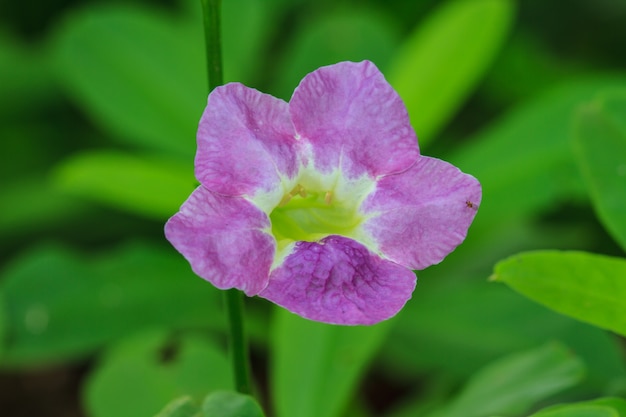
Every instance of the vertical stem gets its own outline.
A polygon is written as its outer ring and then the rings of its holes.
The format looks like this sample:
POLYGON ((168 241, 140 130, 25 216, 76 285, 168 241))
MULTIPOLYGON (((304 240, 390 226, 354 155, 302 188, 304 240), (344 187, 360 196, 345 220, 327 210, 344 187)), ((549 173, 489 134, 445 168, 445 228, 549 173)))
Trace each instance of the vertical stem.
MULTIPOLYGON (((245 336, 243 318, 243 294, 238 290, 232 289, 224 292, 224 298, 226 306, 230 339, 230 353, 232 362, 236 391, 245 394, 251 394, 249 357, 247 341, 245 336)), ((202 4, 207 62, 207 69, 209 92, 223 83, 223 76, 221 50, 220 21, 220 12, 221 0, 200 0, 202 4)))
POLYGON ((200 0, 203 8, 203 16, 207 65, 208 82, 209 92, 223 83, 223 72, 221 48, 220 19, 221 0, 200 0))
POLYGON ((242 292, 236 289, 231 289, 224 292, 228 316, 228 321, 231 339, 230 342, 231 356, 236 390, 241 393, 248 394, 252 393, 250 382, 249 359, 248 346, 244 331, 243 320, 243 296, 242 292))

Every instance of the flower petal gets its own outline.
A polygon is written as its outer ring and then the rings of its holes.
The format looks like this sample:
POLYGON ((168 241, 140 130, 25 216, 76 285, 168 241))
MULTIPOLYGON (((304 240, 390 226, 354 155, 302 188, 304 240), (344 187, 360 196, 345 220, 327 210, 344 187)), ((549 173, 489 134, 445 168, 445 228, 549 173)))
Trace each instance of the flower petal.
POLYGON ((220 289, 237 288, 244 291, 248 295, 255 295, 266 286, 275 250, 275 240, 264 231, 270 224, 266 214, 243 198, 223 196, 212 192, 201 186, 196 189, 182 206, 180 211, 170 219, 165 226, 165 235, 174 247, 189 261, 194 272, 220 289))
POLYGON ((411 125, 403 102, 374 64, 368 61, 357 63, 345 62, 321 68, 307 75, 296 89, 289 104, 293 122, 298 135, 311 144, 314 167, 326 174, 339 167, 351 178, 357 178, 366 173, 374 177, 402 171, 411 166, 419 155, 417 139, 411 125))
POLYGON ((379 250, 390 259, 413 269, 422 269, 439 262, 464 240, 481 200, 481 187, 476 179, 448 163, 434 158, 420 157, 415 165, 403 173, 382 178, 378 182, 376 191, 367 198, 361 207, 362 212, 369 214, 379 214, 364 222, 363 229, 370 234, 379 246, 379 250))
POLYGON ((226 195, 253 196, 259 192, 267 192, 276 188, 280 183, 280 175, 292 177, 296 174, 297 166, 295 133, 290 118, 286 102, 237 83, 231 83, 217 88, 210 94, 207 106, 200 121, 197 137, 198 147, 195 164, 197 178, 207 189, 226 195))
POLYGON ((373 324, 391 317, 399 311, 411 296, 417 280, 413 272, 397 264, 384 260, 370 252, 358 242, 341 236, 329 236, 318 242, 297 242, 293 253, 286 258, 283 264, 272 272, 268 285, 259 295, 272 301, 301 316, 313 320, 336 324, 361 325, 373 324))

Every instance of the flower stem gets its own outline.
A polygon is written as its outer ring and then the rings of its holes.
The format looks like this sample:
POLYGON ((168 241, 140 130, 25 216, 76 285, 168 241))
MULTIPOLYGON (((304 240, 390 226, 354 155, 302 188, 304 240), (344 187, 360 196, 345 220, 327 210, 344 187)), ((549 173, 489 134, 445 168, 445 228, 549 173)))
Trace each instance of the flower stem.
MULTIPOLYGON (((244 331, 243 318, 243 294, 238 290, 232 289, 224 292, 230 338, 230 350, 236 390, 243 394, 251 394, 250 373, 248 346, 244 331)), ((223 75, 221 49, 220 18, 221 0, 200 0, 202 5, 207 63, 207 71, 209 92, 223 83, 223 75)))
POLYGON ((243 394, 252 394, 250 382, 249 360, 247 340, 246 341, 243 325, 243 296, 242 292, 236 289, 231 289, 224 292, 228 316, 228 323, 231 337, 230 342, 231 356, 235 382, 235 387, 237 391, 243 394))
POLYGON ((200 0, 202 4, 207 64, 207 71, 209 92, 223 83, 223 70, 221 49, 220 18, 221 0, 200 0))

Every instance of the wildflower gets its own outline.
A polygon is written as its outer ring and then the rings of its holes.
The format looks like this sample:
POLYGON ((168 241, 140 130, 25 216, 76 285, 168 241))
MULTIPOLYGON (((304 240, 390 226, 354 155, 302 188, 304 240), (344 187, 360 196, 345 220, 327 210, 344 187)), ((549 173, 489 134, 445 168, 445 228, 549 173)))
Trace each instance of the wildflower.
POLYGON ((195 174, 201 184, 164 227, 167 239, 186 257, 195 273, 222 289, 238 288, 250 296, 258 295, 308 319, 337 324, 373 324, 395 315, 410 298, 417 280, 413 271, 438 263, 463 241, 481 199, 481 189, 477 180, 443 161, 421 155, 404 104, 373 63, 366 61, 358 63, 344 62, 318 69, 301 80, 289 103, 234 82, 214 89, 199 124, 195 174))

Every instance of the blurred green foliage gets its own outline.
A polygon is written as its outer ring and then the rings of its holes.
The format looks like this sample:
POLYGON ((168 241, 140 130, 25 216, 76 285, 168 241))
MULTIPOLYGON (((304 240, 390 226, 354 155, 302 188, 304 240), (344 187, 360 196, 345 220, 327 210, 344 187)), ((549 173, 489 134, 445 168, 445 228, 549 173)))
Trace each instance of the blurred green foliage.
POLYGON ((252 397, 230 391, 215 391, 206 397, 201 407, 197 406, 191 397, 187 396, 177 399, 168 404, 156 417, 265 417, 258 403, 252 397))
MULTIPOLYGON (((594 397, 626 397, 626 370, 623 339, 602 329, 624 334, 624 251, 626 247, 626 59, 626 3, 619 0, 556 2, 499 0, 393 1, 223 0, 223 44, 226 81, 238 81, 287 100, 300 79, 315 68, 340 61, 369 59, 376 63, 406 101, 423 153, 448 160, 482 181, 484 199, 465 243, 441 264, 420 272, 415 295, 398 317, 374 327, 346 328, 307 322, 257 299, 247 300, 247 326, 252 341, 257 393, 267 414, 283 417, 527 416, 626 416, 623 399, 611 398, 580 402, 594 397), (552 250, 524 253, 498 264, 494 275, 511 287, 486 281, 497 262, 522 251, 552 250)), ((192 274, 188 265, 163 238, 162 225, 197 184, 192 175, 196 125, 207 99, 200 4, 193 0, 115 2, 49 1, 0 4, 0 302, 0 401, 2 415, 142 416, 206 415, 212 405, 232 404, 231 393, 208 395, 231 387, 220 292, 192 274), (48 369, 65 369, 79 381, 53 400, 11 381, 32 378, 48 369)), ((258 409, 246 398, 241 404, 253 417, 258 409)))

